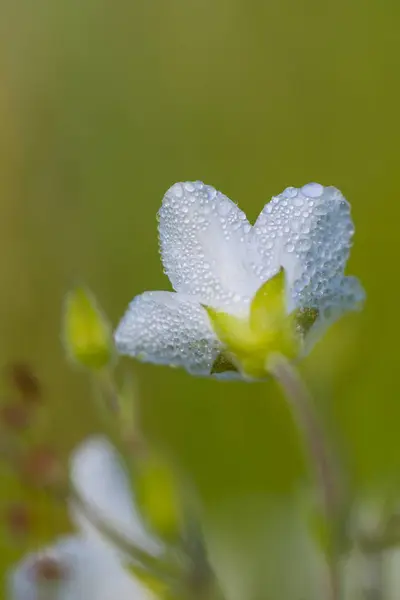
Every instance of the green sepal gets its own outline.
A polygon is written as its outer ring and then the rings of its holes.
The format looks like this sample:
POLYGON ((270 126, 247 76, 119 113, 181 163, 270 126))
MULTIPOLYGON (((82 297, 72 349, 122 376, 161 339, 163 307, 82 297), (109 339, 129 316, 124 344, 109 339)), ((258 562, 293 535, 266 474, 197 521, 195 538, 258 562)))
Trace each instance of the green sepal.
MULTIPOLYGON (((296 330, 296 323, 292 315, 288 315, 286 307, 285 274, 282 268, 276 275, 262 285, 256 293, 251 303, 248 315, 243 317, 219 311, 209 306, 203 306, 207 312, 216 335, 225 348, 224 357, 232 355, 229 363, 237 365, 245 375, 255 378, 263 378, 267 376, 266 365, 268 357, 271 353, 280 353, 290 359, 295 357, 299 352, 301 339, 296 330)), ((213 372, 221 372, 225 365, 223 359, 218 358, 216 362, 217 371, 213 368, 213 372)))
POLYGON ((211 370, 211 374, 219 374, 227 372, 238 372, 238 368, 234 365, 232 361, 226 353, 221 352, 217 357, 214 362, 211 370))
POLYGON ((315 323, 318 318, 319 314, 318 309, 311 307, 303 307, 305 308, 296 309, 292 314, 297 334, 303 338, 305 337, 315 323))
POLYGON ((273 277, 264 283, 257 291, 251 303, 250 312, 250 326, 252 330, 259 332, 268 332, 280 327, 287 316, 286 311, 285 273, 282 267, 279 272, 273 277))

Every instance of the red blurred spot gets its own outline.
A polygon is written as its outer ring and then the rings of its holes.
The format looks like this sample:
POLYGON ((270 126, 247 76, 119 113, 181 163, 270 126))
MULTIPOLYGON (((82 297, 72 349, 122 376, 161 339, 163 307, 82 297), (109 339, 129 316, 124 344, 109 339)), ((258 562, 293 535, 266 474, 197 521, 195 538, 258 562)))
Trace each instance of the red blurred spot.
POLYGON ((10 378, 12 383, 19 392, 24 400, 29 401, 39 401, 41 394, 41 387, 38 379, 28 364, 24 363, 17 363, 12 364, 9 369, 10 378))
POLYGON ((36 487, 58 487, 64 480, 64 469, 58 457, 52 449, 44 446, 38 446, 30 449, 28 453, 23 459, 21 467, 21 473, 26 483, 30 484, 36 487))
POLYGON ((32 523, 32 515, 29 509, 25 504, 21 503, 12 503, 6 510, 5 518, 11 534, 19 537, 28 535, 31 529, 32 523))
POLYGON ((20 403, 10 402, 0 407, 0 419, 4 426, 13 431, 18 431, 26 429, 30 423, 31 419, 31 413, 25 404, 20 403))
POLYGON ((129 453, 137 458, 143 458, 147 456, 148 452, 147 445, 143 437, 140 433, 136 432, 131 432, 127 431, 129 432, 124 432, 122 436, 125 448, 129 453))
POLYGON ((47 556, 42 556, 36 560, 32 568, 35 581, 38 585, 48 582, 60 582, 66 579, 68 574, 66 567, 61 561, 53 557, 47 556))

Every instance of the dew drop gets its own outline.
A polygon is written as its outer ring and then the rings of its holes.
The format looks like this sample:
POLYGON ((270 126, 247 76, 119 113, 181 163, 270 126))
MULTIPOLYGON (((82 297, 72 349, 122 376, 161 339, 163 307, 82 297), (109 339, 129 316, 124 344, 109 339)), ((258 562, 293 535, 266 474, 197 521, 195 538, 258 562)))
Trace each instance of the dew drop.
POLYGON ((324 187, 320 184, 316 183, 312 182, 314 183, 309 183, 305 185, 301 188, 301 190, 305 196, 312 198, 318 198, 322 195, 324 191, 324 187))
POLYGON ((293 243, 291 242, 287 242, 285 246, 285 250, 289 253, 292 253, 294 251, 295 247, 293 243))
POLYGON ((170 191, 171 195, 175 197, 176 198, 182 198, 184 194, 184 192, 181 184, 180 183, 176 183, 171 187, 169 191, 170 191))

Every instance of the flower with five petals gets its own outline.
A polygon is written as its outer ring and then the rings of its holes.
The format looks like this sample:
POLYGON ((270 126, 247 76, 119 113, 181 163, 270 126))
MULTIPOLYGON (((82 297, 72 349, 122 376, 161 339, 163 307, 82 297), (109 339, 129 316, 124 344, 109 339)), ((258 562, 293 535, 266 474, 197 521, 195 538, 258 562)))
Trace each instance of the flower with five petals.
POLYGON ((165 194, 159 214, 159 231, 162 262, 175 292, 146 292, 134 298, 114 334, 118 353, 132 356, 144 361, 183 367, 193 375, 256 378, 265 377, 268 357, 274 353, 280 353, 291 359, 304 354, 327 327, 344 313, 359 308, 364 300, 364 292, 357 278, 344 275, 354 229, 349 205, 339 190, 312 182, 299 188, 290 187, 267 203, 253 226, 236 204, 220 192, 201 182, 175 183, 165 194))

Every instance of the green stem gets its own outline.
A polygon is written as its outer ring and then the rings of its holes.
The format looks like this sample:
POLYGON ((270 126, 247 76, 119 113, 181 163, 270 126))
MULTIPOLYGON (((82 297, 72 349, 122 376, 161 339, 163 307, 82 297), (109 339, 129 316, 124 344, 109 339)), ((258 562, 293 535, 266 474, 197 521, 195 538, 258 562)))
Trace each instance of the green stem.
POLYGON ((175 584, 180 581, 182 574, 182 566, 180 558, 175 556, 172 559, 164 556, 152 556, 140 548, 126 536, 117 531, 96 513, 79 495, 73 487, 69 491, 69 498, 90 523, 94 527, 108 539, 110 543, 127 555, 138 566, 160 580, 170 584, 175 584))
POLYGON ((118 395, 113 378, 113 374, 110 368, 107 367, 103 369, 94 371, 92 375, 92 379, 94 391, 94 396, 97 403, 98 407, 102 414, 104 416, 108 419, 110 415, 118 414, 120 409, 119 404, 118 395))
MULTIPOLYGON (((312 399, 308 390, 298 373, 289 361, 281 355, 273 355, 268 364, 268 370, 274 377, 282 389, 288 402, 307 451, 314 478, 326 520, 333 534, 341 498, 337 467, 329 450, 326 443, 326 437, 322 426, 314 411, 312 399)), ((329 552, 329 600, 339 600, 341 594, 340 589, 340 579, 335 547, 335 535, 332 535, 332 547, 329 552)))
POLYGON ((384 600, 383 569, 384 557, 382 551, 376 551, 368 554, 364 554, 364 556, 366 563, 365 575, 363 583, 363 593, 365 600, 384 600))

